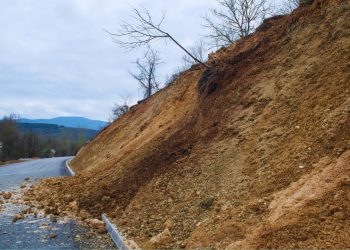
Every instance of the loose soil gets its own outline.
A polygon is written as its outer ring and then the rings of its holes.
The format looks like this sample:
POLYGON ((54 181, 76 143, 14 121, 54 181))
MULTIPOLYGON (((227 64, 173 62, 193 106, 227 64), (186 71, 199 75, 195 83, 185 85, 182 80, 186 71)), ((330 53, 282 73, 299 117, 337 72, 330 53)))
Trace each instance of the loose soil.
POLYGON ((72 163, 78 175, 72 178, 47 180, 27 195, 46 206, 53 200, 61 211, 68 210, 80 218, 99 218, 101 213, 107 213, 126 237, 145 248, 350 248, 350 18, 350 1, 333 1, 322 0, 300 8, 287 16, 279 16, 266 20, 255 33, 209 56, 209 70, 197 66, 185 72, 171 85, 140 104, 108 127, 80 151, 72 163))

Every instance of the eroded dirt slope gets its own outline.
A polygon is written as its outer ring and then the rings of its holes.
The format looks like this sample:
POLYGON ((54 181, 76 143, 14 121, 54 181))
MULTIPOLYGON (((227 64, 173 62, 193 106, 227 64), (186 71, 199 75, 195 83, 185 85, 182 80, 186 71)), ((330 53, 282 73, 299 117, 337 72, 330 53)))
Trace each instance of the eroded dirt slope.
POLYGON ((322 247, 349 248, 350 234, 350 1, 329 1, 323 0, 298 9, 292 15, 275 17, 264 22, 257 32, 210 56, 208 69, 195 67, 181 75, 175 83, 134 108, 130 112, 114 123, 80 151, 72 165, 79 175, 73 178, 46 181, 33 195, 37 197, 50 197, 62 211, 71 209, 69 203, 75 200, 79 209, 74 209, 78 216, 98 217, 102 211, 107 213, 129 239, 133 239, 143 248, 213 247, 280 248, 318 248, 322 247))

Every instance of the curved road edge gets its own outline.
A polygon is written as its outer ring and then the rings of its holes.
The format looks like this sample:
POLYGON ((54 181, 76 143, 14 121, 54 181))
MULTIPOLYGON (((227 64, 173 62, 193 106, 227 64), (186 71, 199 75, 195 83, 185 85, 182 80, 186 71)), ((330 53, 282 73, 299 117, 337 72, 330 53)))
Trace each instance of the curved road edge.
POLYGON ((69 163, 73 158, 66 160, 65 164, 66 166, 65 173, 69 176, 74 176, 76 175, 72 168, 70 167, 69 163))

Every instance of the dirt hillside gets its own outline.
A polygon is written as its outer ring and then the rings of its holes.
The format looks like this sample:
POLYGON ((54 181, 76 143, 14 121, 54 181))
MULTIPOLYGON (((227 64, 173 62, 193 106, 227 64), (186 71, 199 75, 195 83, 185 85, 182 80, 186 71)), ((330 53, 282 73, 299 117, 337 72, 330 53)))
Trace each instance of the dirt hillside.
POLYGON ((81 150, 72 164, 78 176, 67 179, 47 180, 31 194, 47 205, 51 199, 60 210, 73 210, 80 217, 99 217, 102 212, 107 213, 128 239, 132 239, 142 248, 312 248, 350 248, 350 2, 323 0, 300 8, 287 16, 278 16, 265 21, 254 34, 240 40, 231 46, 210 55, 209 68, 194 67, 180 76, 173 84, 137 106, 102 132, 99 136, 81 150), (75 200, 78 208, 72 209, 71 204, 75 200))

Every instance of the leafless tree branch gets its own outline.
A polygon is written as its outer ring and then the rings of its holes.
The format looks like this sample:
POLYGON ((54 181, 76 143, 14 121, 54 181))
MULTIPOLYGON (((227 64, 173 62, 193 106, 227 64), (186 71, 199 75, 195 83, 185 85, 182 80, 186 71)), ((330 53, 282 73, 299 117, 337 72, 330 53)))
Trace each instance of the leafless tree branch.
POLYGON ((137 59, 135 63, 137 69, 137 73, 130 72, 131 75, 139 84, 144 93, 144 97, 147 98, 151 96, 154 93, 159 90, 161 84, 157 81, 157 77, 156 73, 158 65, 162 63, 161 62, 157 51, 153 51, 150 47, 142 59, 137 59))
POLYGON ((210 11, 211 15, 207 15, 204 17, 205 23, 204 27, 209 28, 210 33, 207 37, 212 41, 212 45, 216 47, 231 45, 235 40, 248 35, 253 32, 256 28, 271 11, 271 7, 267 0, 217 0, 222 9, 213 9, 210 11), (215 18, 217 22, 214 21, 215 18))
POLYGON ((167 32, 161 27, 166 16, 165 13, 162 13, 162 17, 158 22, 154 21, 150 13, 146 8, 142 7, 140 10, 133 7, 133 13, 132 17, 136 22, 133 24, 127 22, 123 22, 120 26, 120 30, 118 32, 114 33, 107 31, 106 32, 112 37, 113 41, 120 45, 122 47, 128 50, 131 50, 139 48, 143 46, 149 46, 152 41, 160 39, 169 40, 176 44, 182 50, 190 57, 195 61, 206 67, 207 67, 204 63, 193 55, 184 47, 171 35, 167 32))
MULTIPOLYGON (((206 47, 204 42, 202 41, 204 40, 199 40, 201 41, 197 41, 193 46, 189 48, 189 51, 197 58, 201 61, 205 61, 206 59, 206 47)), ((195 63, 197 62, 192 59, 192 58, 186 55, 184 55, 183 58, 184 63, 185 63, 184 67, 187 68, 188 68, 195 63)))
POLYGON ((130 110, 130 95, 126 94, 123 96, 121 96, 121 99, 122 101, 118 103, 116 103, 112 109, 112 115, 109 119, 110 123, 111 122, 118 119, 130 110))

